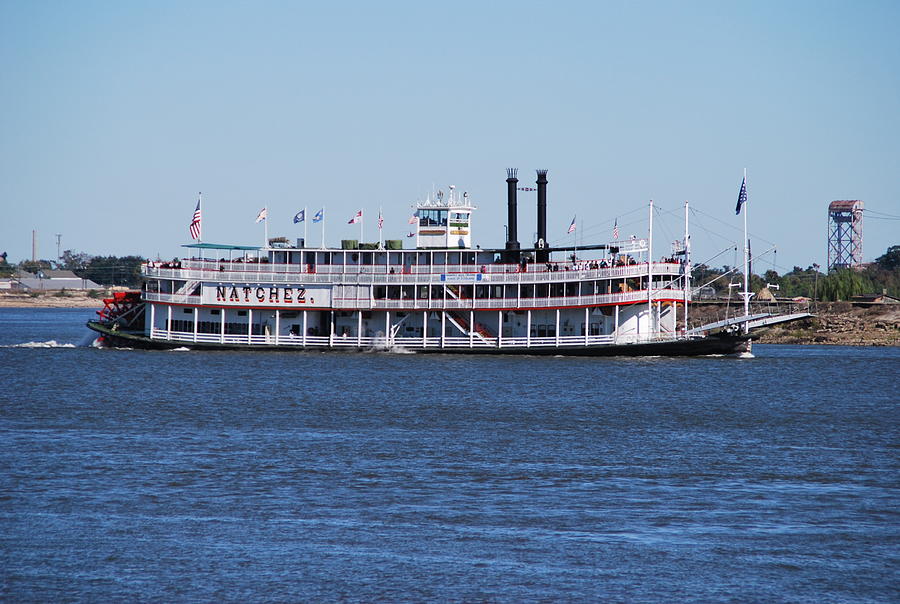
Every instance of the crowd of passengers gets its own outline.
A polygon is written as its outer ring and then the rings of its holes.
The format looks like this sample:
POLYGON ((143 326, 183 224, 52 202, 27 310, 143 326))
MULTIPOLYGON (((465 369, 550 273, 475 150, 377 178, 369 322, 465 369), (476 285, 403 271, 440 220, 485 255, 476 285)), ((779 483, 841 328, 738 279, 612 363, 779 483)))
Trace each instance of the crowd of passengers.
MULTIPOLYGON (((546 262, 545 267, 547 272, 564 271, 578 271, 593 270, 625 266, 636 265, 637 261, 631 255, 619 255, 615 259, 587 260, 578 260, 573 258, 569 261, 561 263, 557 262, 546 262)), ((265 257, 260 258, 248 257, 244 258, 228 259, 222 258, 217 261, 220 263, 269 264, 269 259, 265 257)), ((154 268, 181 269, 182 265, 180 260, 175 259, 171 262, 147 261, 147 267, 154 268)), ((679 264, 679 260, 673 257, 663 257, 660 262, 679 264)), ((517 269, 527 273, 529 261, 525 260, 519 264, 517 269)), ((487 265, 481 265, 481 272, 487 272, 487 265)), ((224 266, 220 265, 219 270, 223 272, 224 266)), ((390 273, 394 273, 395 269, 391 266, 390 273)), ((204 260, 200 258, 192 258, 192 260, 204 260)), ((314 268, 309 271, 314 273, 314 268)), ((311 267, 315 265, 307 265, 311 267)))

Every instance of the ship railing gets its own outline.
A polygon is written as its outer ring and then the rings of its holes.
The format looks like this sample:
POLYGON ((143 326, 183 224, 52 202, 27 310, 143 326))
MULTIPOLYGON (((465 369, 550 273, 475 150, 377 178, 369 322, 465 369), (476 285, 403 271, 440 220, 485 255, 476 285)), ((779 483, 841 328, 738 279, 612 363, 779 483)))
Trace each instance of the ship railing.
MULTIPOLYGON (((647 290, 638 290, 629 292, 580 296, 537 298, 498 298, 494 299, 466 298, 427 299, 415 298, 404 299, 332 298, 331 308, 358 310, 468 310, 533 309, 572 306, 590 306, 610 304, 641 302, 647 299, 647 290)), ((198 305, 202 303, 202 296, 151 292, 144 292, 143 297, 146 301, 188 305, 198 305)), ((678 289, 653 290, 654 299, 683 300, 685 291, 678 289)), ((295 305, 260 304, 255 306, 270 308, 297 310, 295 305)))
MULTIPOLYGON (((568 306, 587 306, 645 301, 647 297, 646 289, 630 292, 581 296, 540 298, 454 299, 407 299, 403 300, 391 299, 362 300, 354 299, 349 300, 339 299, 332 300, 335 308, 360 308, 378 310, 434 310, 447 309, 480 310, 517 308, 522 309, 568 306)), ((679 300, 683 299, 683 290, 668 289, 666 290, 654 290, 655 299, 665 298, 679 300)))
POLYGON ((177 294, 173 294, 154 292, 145 292, 142 293, 142 297, 145 301, 154 302, 164 302, 177 304, 196 305, 201 303, 201 296, 197 295, 177 294))
POLYGON ((171 331, 158 327, 151 330, 151 339, 189 344, 193 343, 269 347, 273 346, 286 347, 365 349, 433 349, 462 348, 479 349, 526 348, 540 349, 569 348, 602 345, 673 341, 676 335, 670 333, 603 335, 573 335, 518 337, 451 336, 433 336, 423 337, 411 336, 388 338, 381 336, 371 336, 361 337, 352 335, 314 336, 262 334, 230 334, 171 331))
MULTIPOLYGON (((647 274, 647 263, 616 267, 580 270, 506 272, 502 271, 473 271, 471 266, 436 266, 420 267, 410 272, 372 272, 356 270, 361 267, 350 266, 345 268, 354 270, 342 271, 318 270, 311 272, 292 270, 270 270, 274 267, 296 269, 297 265, 244 265, 256 267, 256 270, 226 270, 183 267, 179 269, 174 268, 144 267, 143 274, 149 277, 216 282, 244 282, 352 284, 439 284, 448 279, 460 284, 483 282, 497 284, 560 282, 564 281, 639 277, 647 274)), ((652 268, 655 276, 681 274, 681 265, 672 263, 654 262, 652 268)))

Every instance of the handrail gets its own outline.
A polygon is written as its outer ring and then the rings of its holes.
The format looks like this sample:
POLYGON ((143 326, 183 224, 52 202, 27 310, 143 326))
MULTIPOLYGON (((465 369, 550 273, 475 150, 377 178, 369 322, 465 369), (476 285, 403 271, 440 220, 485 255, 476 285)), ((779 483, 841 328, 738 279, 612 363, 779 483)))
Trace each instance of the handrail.
MULTIPOLYGON (((458 284, 476 283, 495 284, 562 282, 576 280, 629 278, 645 276, 648 271, 647 263, 597 269, 549 271, 545 270, 511 271, 477 271, 466 265, 422 267, 436 269, 461 269, 457 270, 419 270, 408 272, 371 272, 367 271, 331 272, 317 267, 316 271, 294 270, 298 265, 248 264, 242 266, 254 266, 257 270, 230 270, 243 265, 239 264, 229 266, 229 270, 189 266, 193 261, 185 261, 181 268, 168 268, 142 265, 142 274, 147 277, 224 282, 244 282, 358 284, 440 284, 444 275, 470 276, 472 281, 457 281, 458 284)), ((663 262, 653 262, 652 271, 655 276, 679 276, 682 271, 681 265, 663 262)))
MULTIPOLYGON (((647 290, 582 296, 562 296, 542 298, 499 298, 427 299, 413 298, 405 299, 333 298, 330 307, 337 309, 382 310, 449 310, 522 309, 549 308, 572 306, 588 306, 640 302, 647 301, 647 290)), ((194 295, 168 294, 156 292, 143 292, 142 297, 147 301, 177 304, 198 305, 202 303, 201 296, 194 295)), ((261 308, 275 308, 295 310, 299 308, 317 309, 322 307, 300 306, 296 303, 283 303, 235 304, 235 306, 251 306, 261 308)), ((664 299, 681 301, 684 297, 684 291, 679 289, 654 289, 654 300, 664 299)))

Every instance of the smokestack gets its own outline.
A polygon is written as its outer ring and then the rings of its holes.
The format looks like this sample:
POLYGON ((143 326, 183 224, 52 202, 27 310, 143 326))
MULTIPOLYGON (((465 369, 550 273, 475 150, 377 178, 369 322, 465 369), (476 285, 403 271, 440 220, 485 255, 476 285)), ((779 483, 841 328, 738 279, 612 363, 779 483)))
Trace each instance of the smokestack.
POLYGON ((507 168, 508 208, 507 237, 506 245, 507 255, 506 261, 510 263, 518 263, 520 258, 519 253, 520 245, 517 239, 517 187, 518 181, 516 168, 507 168))
POLYGON ((541 250, 547 246, 546 203, 546 187, 548 182, 547 177, 548 170, 537 170, 537 230, 538 240, 534 246, 540 250, 536 254, 536 260, 539 262, 546 262, 549 258, 549 253, 541 250))

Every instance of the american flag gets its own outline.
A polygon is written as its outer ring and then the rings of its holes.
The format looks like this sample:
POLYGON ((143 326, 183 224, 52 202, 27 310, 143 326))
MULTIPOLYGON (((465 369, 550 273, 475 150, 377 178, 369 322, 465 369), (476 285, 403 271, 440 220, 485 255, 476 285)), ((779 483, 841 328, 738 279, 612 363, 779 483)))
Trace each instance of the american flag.
POLYGON ((741 208, 743 204, 747 202, 748 198, 746 186, 746 178, 744 178, 742 182, 741 188, 739 194, 736 207, 736 215, 740 214, 741 208))
POLYGON ((570 234, 576 231, 576 218, 573 217, 573 219, 568 229, 567 233, 570 234))
POLYGON ((418 217, 414 214, 408 219, 408 223, 413 225, 418 223, 418 217))
POLYGON ((356 213, 348 222, 348 224, 354 224, 359 223, 362 219, 363 215, 363 211, 359 209, 356 213))
POLYGON ((378 224, 378 228, 381 229, 383 228, 383 218, 382 213, 383 212, 379 211, 378 224))
POLYGON ((614 225, 613 234, 612 232, 613 238, 614 240, 618 240, 619 236, 619 230, 617 224, 617 220, 616 218, 614 225))
POLYGON ((197 204, 189 229, 190 231, 191 238, 199 240, 201 232, 201 202, 199 198, 197 204))

